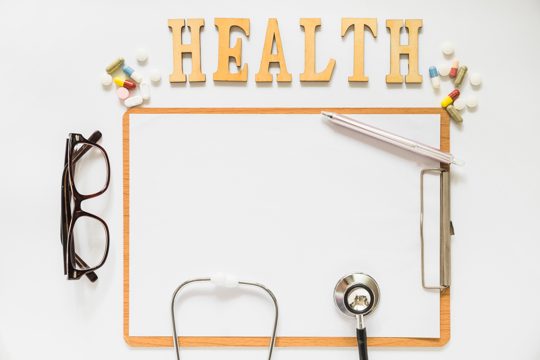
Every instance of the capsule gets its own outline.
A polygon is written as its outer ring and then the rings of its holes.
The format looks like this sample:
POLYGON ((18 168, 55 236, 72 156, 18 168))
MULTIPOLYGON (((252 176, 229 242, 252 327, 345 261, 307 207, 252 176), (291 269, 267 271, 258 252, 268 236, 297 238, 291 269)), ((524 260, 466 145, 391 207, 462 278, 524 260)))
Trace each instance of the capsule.
POLYGON ((457 72, 459 67, 459 62, 458 60, 454 60, 451 67, 449 75, 451 78, 455 78, 457 76, 457 72))
POLYGON ((445 108, 451 104, 452 104, 454 100, 458 98, 460 94, 460 91, 457 89, 455 89, 447 95, 441 102, 441 106, 444 108, 445 108))
POLYGON ((134 69, 126 65, 122 67, 122 71, 128 76, 132 79, 136 81, 138 83, 140 83, 143 79, 142 75, 134 70, 134 69))
POLYGON ((145 100, 149 100, 150 98, 150 86, 148 82, 144 81, 140 83, 140 93, 144 101, 145 100))
POLYGON ((453 120, 459 123, 463 123, 463 119, 459 111, 452 105, 448 105, 446 108, 447 113, 448 113, 453 120))
POLYGON ((124 105, 127 107, 132 107, 137 106, 143 103, 143 99, 141 95, 136 95, 128 98, 124 101, 124 105))
POLYGON ((439 89, 440 85, 440 79, 438 71, 436 67, 435 66, 431 66, 429 69, 429 75, 431 79, 431 83, 433 88, 435 89, 439 89))
POLYGON ((121 67, 124 63, 124 58, 120 57, 121 58, 118 58, 107 66, 106 68, 106 72, 109 74, 111 74, 113 73, 121 67))
POLYGON ((468 69, 467 66, 463 66, 465 65, 459 67, 454 83, 456 87, 460 87, 464 79, 468 69))
POLYGON ((124 87, 131 90, 136 88, 136 84, 131 81, 122 79, 118 77, 116 77, 115 76, 114 81, 117 86, 124 87))

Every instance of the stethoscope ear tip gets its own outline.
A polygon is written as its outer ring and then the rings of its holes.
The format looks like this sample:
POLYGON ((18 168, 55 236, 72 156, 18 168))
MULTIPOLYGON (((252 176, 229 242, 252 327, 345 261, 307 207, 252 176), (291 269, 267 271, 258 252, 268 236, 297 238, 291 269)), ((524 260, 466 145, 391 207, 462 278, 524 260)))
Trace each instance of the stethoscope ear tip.
POLYGON ((213 274, 210 278, 211 282, 217 287, 232 288, 238 287, 239 283, 238 279, 234 276, 230 274, 227 274, 219 272, 220 273, 213 274))

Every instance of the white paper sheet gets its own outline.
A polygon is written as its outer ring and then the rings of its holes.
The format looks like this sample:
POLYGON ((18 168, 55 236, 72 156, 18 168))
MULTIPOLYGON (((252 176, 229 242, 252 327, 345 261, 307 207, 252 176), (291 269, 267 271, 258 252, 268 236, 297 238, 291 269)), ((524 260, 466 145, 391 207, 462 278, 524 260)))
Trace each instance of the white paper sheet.
MULTIPOLYGON (((339 313, 333 302, 333 288, 340 277, 352 272, 366 272, 377 280, 382 291, 378 309, 366 318, 369 336, 406 337, 439 337, 439 292, 423 290, 420 283, 419 186, 421 169, 438 167, 438 163, 328 123, 318 115, 245 115, 133 114, 130 124, 130 336, 162 336, 171 334, 169 305, 173 290, 181 282, 194 277, 205 277, 217 272, 233 273, 242 280, 260 282, 273 290, 279 301, 280 313, 278 336, 354 336, 354 320, 339 313)), ((217 336, 266 336, 270 334, 273 313, 271 302, 261 293, 253 290, 215 292, 212 286, 191 287, 179 297, 177 312, 180 335, 217 336)), ((439 147, 439 115, 353 115, 361 120, 433 146, 439 147)), ((427 240, 438 243, 438 216, 431 215, 426 224, 427 240)), ((437 246, 429 246, 427 255, 430 273, 438 275, 437 246)), ((429 186, 426 196, 427 205, 436 208, 439 191, 429 186)))

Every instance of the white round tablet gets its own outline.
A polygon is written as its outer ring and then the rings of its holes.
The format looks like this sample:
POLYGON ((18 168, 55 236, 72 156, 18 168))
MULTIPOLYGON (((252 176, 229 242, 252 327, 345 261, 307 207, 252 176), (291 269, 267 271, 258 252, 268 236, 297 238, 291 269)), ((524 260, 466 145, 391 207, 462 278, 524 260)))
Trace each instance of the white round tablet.
POLYGON ((136 58, 139 63, 143 63, 147 61, 148 57, 148 53, 146 49, 142 48, 138 48, 136 51, 136 58))
POLYGON ((476 72, 470 75, 469 80, 471 84, 471 85, 476 86, 480 86, 482 83, 482 78, 480 74, 476 72))
POLYGON ((472 108, 476 107, 478 104, 478 99, 476 95, 469 95, 466 100, 466 103, 467 107, 472 108))
POLYGON ((464 109, 466 105, 465 100, 461 99, 463 98, 457 98, 453 103, 454 108, 455 108, 460 111, 464 109))
POLYGON ((159 82, 161 79, 161 75, 159 71, 160 70, 154 69, 153 68, 150 72, 150 80, 155 83, 159 82))
POLYGON ((452 55, 454 52, 454 46, 452 42, 446 41, 441 44, 441 51, 446 55, 452 55))
POLYGON ((100 79, 102 86, 107 87, 111 85, 113 81, 111 75, 110 75, 107 73, 103 73, 100 78, 100 79))
POLYGON ((450 65, 446 64, 439 64, 437 67, 437 69, 439 73, 440 76, 448 76, 450 71, 450 65))

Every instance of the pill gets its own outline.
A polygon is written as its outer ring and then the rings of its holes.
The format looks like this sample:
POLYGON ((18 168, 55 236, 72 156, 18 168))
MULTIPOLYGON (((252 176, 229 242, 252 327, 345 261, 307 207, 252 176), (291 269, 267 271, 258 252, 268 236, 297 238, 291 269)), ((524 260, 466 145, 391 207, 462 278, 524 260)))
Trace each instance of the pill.
POLYGON ((448 76, 450 72, 450 66, 446 64, 439 64, 437 67, 439 75, 442 76, 448 76))
POLYGON ((476 86, 480 86, 482 82, 482 78, 480 74, 476 72, 471 74, 469 80, 471 84, 471 85, 476 86))
POLYGON ((151 81, 156 83, 160 81, 161 79, 161 75, 159 71, 160 70, 154 69, 153 68, 150 72, 150 79, 151 81))
POLYGON ((148 57, 148 53, 146 49, 142 48, 138 48, 136 51, 136 58, 139 63, 143 63, 147 61, 148 57))
POLYGON ((453 101, 457 99, 459 97, 460 93, 461 92, 457 89, 455 89, 447 95, 441 102, 441 106, 444 108, 453 103, 453 101))
POLYGON ((116 77, 113 79, 116 85, 120 87, 124 87, 128 89, 134 89, 136 88, 136 84, 128 80, 125 80, 118 77, 116 77))
POLYGON ((132 107, 137 106, 143 103, 143 99, 141 95, 136 95, 128 98, 124 101, 124 105, 127 107, 132 107))
POLYGON ((448 105, 446 108, 447 113, 448 113, 453 120, 459 123, 461 123, 463 122, 463 118, 462 117, 458 110, 452 105, 448 105))
POLYGON ((119 87, 116 92, 119 99, 124 100, 128 98, 129 96, 129 90, 123 87, 119 87))
POLYGON ((103 73, 100 79, 102 86, 107 87, 111 85, 112 83, 112 77, 107 73, 103 73))
POLYGON ((138 83, 140 83, 141 82, 143 78, 141 74, 137 72, 132 68, 126 65, 122 67, 122 71, 128 76, 134 80, 138 83))
POLYGON ((452 42, 446 41, 441 44, 441 48, 442 52, 446 55, 452 55, 454 52, 454 46, 452 42))
POLYGON ((450 69, 449 77, 454 78, 456 77, 459 66, 459 62, 458 60, 454 60, 450 69))
POLYGON ((150 86, 147 81, 142 81, 140 85, 140 93, 144 101, 145 100, 149 100, 150 98, 150 86))
POLYGON ((431 66, 429 69, 429 75, 431 79, 432 88, 437 89, 440 87, 440 80, 438 72, 436 67, 435 66, 431 66))
POLYGON ((466 104, 468 108, 475 108, 478 104, 478 98, 474 95, 469 95, 466 100, 466 104))
POLYGON ((455 100, 452 105, 458 110, 462 110, 464 109, 466 105, 465 100, 461 99, 463 98, 459 98, 455 100))
POLYGON ((106 67, 106 71, 108 74, 112 74, 113 73, 121 67, 124 63, 124 58, 120 57, 111 63, 106 67))
POLYGON ((468 68, 466 68, 468 67, 463 65, 461 66, 460 66, 457 72, 456 78, 455 79, 454 84, 456 87, 460 87, 467 73, 468 68))

